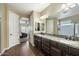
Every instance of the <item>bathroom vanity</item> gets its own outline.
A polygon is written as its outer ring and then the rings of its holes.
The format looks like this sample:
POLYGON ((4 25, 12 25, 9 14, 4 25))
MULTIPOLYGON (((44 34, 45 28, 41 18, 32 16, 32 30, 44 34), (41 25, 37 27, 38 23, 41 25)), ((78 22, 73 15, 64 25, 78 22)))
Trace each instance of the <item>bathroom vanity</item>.
POLYGON ((62 37, 52 36, 54 35, 40 34, 35 34, 34 37, 34 41, 35 47, 42 51, 45 55, 50 56, 79 56, 79 41, 68 40, 62 37))

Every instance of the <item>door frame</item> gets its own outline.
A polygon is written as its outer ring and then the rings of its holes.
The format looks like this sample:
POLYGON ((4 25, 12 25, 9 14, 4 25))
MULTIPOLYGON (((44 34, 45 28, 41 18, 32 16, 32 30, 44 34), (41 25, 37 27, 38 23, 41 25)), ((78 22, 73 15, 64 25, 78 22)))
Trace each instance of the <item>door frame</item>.
POLYGON ((3 36, 3 31, 2 33, 3 28, 3 24, 1 23, 3 23, 2 19, 3 21, 2 17, 0 17, 0 21, 1 25, 0 23, 1 29, 1 34, 0 32, 1 36, 0 40, 1 38, 0 42, 1 40, 0 45, 0 52, 4 51, 3 50, 3 45, 2 47, 3 41, 2 42, 3 36))

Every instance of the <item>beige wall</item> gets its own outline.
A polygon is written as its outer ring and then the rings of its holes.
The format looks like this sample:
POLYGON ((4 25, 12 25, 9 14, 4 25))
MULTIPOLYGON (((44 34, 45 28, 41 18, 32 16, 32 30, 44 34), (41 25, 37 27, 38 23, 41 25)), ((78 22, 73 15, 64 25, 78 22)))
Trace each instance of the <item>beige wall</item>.
POLYGON ((1 5, 2 9, 1 7, 2 15, 1 24, 2 22, 1 26, 2 24, 1 28, 2 32, 1 30, 2 34, 1 38, 2 36, 1 41, 1 48, 2 50, 8 47, 8 17, 7 8, 6 4, 3 4, 1 5))
POLYGON ((1 23, 1 49, 2 51, 6 49, 7 48, 9 48, 9 9, 7 5, 8 4, 0 4, 0 11, 1 23))

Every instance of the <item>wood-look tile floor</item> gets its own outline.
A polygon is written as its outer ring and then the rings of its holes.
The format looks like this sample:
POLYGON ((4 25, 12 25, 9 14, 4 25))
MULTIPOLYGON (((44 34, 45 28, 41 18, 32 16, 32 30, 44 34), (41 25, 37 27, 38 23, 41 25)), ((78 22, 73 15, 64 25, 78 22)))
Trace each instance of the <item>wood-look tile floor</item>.
POLYGON ((13 47, 8 50, 7 50, 1 55, 4 56, 44 56, 44 54, 39 50, 33 47, 30 47, 29 42, 27 41, 25 42, 24 42, 18 45, 13 47))

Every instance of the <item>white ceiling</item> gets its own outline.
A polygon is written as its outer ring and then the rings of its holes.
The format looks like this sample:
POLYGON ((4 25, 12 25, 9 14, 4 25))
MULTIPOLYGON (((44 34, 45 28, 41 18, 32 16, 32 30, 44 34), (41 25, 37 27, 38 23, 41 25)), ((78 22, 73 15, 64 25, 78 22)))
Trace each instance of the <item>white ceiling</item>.
POLYGON ((39 12, 43 11, 46 7, 50 5, 50 3, 9 3, 8 6, 11 10, 21 15, 28 16, 30 15, 32 11, 36 11, 39 12))

